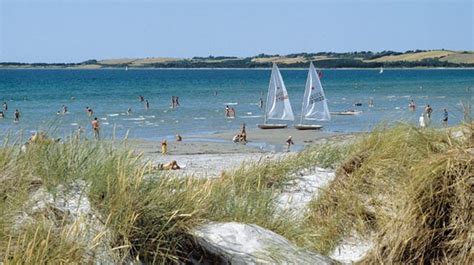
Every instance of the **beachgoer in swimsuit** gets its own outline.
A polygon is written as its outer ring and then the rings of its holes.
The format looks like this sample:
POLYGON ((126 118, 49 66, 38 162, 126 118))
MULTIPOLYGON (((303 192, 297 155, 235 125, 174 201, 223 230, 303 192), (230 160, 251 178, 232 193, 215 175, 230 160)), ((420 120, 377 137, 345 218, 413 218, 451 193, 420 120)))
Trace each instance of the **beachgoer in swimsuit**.
POLYGON ((448 124, 448 112, 446 108, 444 108, 443 121, 444 126, 447 126, 448 124))
POLYGON ((162 170, 177 170, 182 168, 177 164, 178 163, 174 160, 170 162, 165 164, 160 164, 153 166, 153 169, 162 170))
POLYGON ((94 134, 94 136, 98 141, 99 139, 99 137, 100 125, 97 117, 95 117, 93 121, 91 123, 94 134))
POLYGON ((63 110, 63 114, 66 114, 68 111, 68 107, 65 105, 64 104, 62 108, 63 110))
POLYGON ((235 118, 236 114, 235 110, 232 106, 232 108, 230 108, 229 112, 229 116, 235 118))
POLYGON ((140 102, 144 102, 145 99, 144 98, 141 94, 139 97, 138 97, 140 102))
POLYGON ((426 113, 428 118, 431 119, 431 115, 433 111, 432 107, 429 105, 427 105, 425 109, 426 113))
POLYGON ((178 142, 182 141, 182 137, 178 134, 177 133, 176 137, 175 137, 177 142, 178 142))
POLYGON ((290 150, 291 145, 294 145, 294 143, 292 139, 292 136, 289 136, 287 140, 286 139, 287 149, 288 153, 290 150))
POLYGON ((226 117, 230 117, 230 109, 228 105, 226 105, 225 109, 225 113, 226 117))
POLYGON ((161 143, 161 146, 162 154, 165 155, 167 154, 167 143, 166 139, 163 139, 161 143))
POLYGON ((243 123, 241 128, 240 137, 240 141, 246 143, 247 141, 246 129, 246 125, 247 124, 243 123))
POLYGON ((175 100, 175 96, 172 96, 171 101, 171 107, 174 108, 175 108, 176 105, 175 100))
POLYGON ((14 120, 15 122, 19 122, 20 116, 21 116, 19 111, 18 110, 17 108, 14 113, 14 120))
POLYGON ((238 134, 234 136, 232 140, 234 143, 238 143, 240 141, 241 137, 241 136, 242 135, 238 134))
POLYGON ((127 111, 127 115, 131 115, 132 111, 131 107, 129 107, 127 111))
POLYGON ((2 111, 0 111, 0 118, 4 118, 5 116, 4 112, 2 111))
POLYGON ((145 110, 148 110, 149 108, 149 101, 147 100, 145 100, 145 110))
POLYGON ((419 125, 421 128, 425 128, 426 126, 424 114, 422 113, 419 118, 419 125))
POLYGON ((261 97, 259 100, 259 105, 260 109, 263 109, 264 103, 263 99, 261 97))
POLYGON ((412 99, 409 104, 409 107, 411 111, 415 111, 416 109, 416 105, 413 99, 412 99))
POLYGON ((6 102, 4 102, 3 105, 3 110, 6 111, 8 110, 8 106, 6 102))
POLYGON ((176 107, 180 106, 179 99, 178 95, 177 97, 176 95, 175 100, 176 107))

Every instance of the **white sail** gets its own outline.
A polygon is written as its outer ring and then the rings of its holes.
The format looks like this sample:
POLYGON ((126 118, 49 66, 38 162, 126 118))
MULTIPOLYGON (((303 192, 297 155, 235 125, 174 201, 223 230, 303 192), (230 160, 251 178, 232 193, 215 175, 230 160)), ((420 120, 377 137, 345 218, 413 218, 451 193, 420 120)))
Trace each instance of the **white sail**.
POLYGON ((305 91, 303 99, 302 108, 302 119, 324 121, 330 120, 330 114, 328 109, 327 100, 325 96, 323 88, 320 81, 319 76, 313 64, 311 63, 307 79, 305 91))
POLYGON ((273 64, 268 93, 267 98, 267 102, 265 110, 265 119, 290 120, 294 120, 294 117, 286 88, 279 70, 276 64, 273 64))

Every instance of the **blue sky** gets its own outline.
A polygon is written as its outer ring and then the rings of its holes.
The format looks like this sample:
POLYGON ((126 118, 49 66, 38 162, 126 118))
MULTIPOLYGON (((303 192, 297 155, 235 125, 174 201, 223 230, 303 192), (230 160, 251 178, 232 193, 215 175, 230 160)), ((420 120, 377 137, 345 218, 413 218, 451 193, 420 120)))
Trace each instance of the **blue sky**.
POLYGON ((474 50, 474 0, 368 0, 364 1, 334 0, 253 0, 173 0, 23 0, 0 0, 0 61, 41 62, 76 62, 93 59, 136 57, 185 57, 215 55, 250 56, 261 53, 274 54, 285 54, 299 52, 381 50, 441 49, 474 50))

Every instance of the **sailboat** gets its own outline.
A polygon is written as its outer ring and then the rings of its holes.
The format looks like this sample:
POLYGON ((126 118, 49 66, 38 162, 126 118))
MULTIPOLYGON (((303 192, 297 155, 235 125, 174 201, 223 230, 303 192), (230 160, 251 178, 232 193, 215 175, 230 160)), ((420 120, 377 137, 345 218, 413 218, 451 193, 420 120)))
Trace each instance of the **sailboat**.
POLYGON ((322 128, 324 126, 320 125, 303 124, 304 120, 330 121, 330 114, 328 109, 327 100, 325 96, 323 88, 320 81, 319 75, 314 66, 311 62, 306 83, 305 91, 302 103, 302 108, 300 120, 300 124, 296 124, 295 128, 299 130, 314 130, 322 128))
POLYGON ((381 67, 379 73, 379 74, 383 74, 384 70, 383 67, 381 67))
POLYGON ((276 64, 274 62, 272 69, 269 85, 266 104, 265 107, 264 120, 264 124, 258 124, 257 126, 262 129, 279 129, 286 128, 288 124, 280 123, 275 124, 273 123, 266 123, 270 120, 282 120, 293 121, 294 117, 293 113, 286 88, 279 70, 276 64))

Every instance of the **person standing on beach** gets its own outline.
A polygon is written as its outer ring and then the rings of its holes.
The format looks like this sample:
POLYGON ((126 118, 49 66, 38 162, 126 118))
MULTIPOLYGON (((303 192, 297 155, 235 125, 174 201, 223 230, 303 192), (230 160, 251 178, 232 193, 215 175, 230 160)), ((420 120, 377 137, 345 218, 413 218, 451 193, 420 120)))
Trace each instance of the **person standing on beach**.
POLYGON ((161 143, 161 147, 162 155, 166 155, 167 153, 167 140, 165 139, 163 139, 161 143))
POLYGON ((446 128, 448 125, 448 112, 446 108, 444 108, 443 119, 443 124, 446 128))
POLYGON ((95 117, 93 121, 91 123, 94 135, 94 136, 98 141, 100 136, 99 133, 100 129, 100 125, 97 117, 95 117))
POLYGON ((14 113, 14 120, 15 122, 19 122, 20 116, 21 116, 19 111, 17 108, 14 113))
POLYGON ((147 100, 145 100, 145 110, 147 111, 149 108, 149 101, 147 100))
POLYGON ((5 113, 8 109, 8 106, 6 102, 3 103, 3 109, 5 113))
POLYGON ((290 135, 286 141, 287 147, 287 152, 291 151, 290 150, 291 145, 294 145, 294 143, 292 139, 292 135, 291 137, 290 135))

